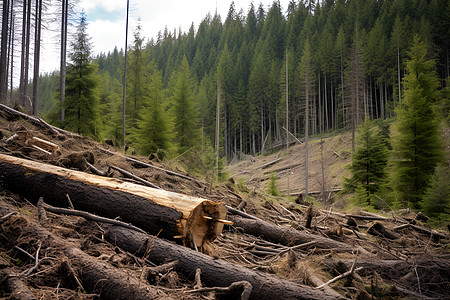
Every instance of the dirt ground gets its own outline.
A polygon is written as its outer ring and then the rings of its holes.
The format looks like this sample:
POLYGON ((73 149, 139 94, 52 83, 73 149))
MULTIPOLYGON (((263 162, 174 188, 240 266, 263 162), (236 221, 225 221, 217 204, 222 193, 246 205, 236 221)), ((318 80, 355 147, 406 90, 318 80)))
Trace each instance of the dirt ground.
MULTIPOLYGON (((450 299, 450 249, 448 228, 432 232, 425 219, 410 210, 392 211, 375 215, 361 210, 352 215, 340 212, 330 206, 313 207, 288 201, 285 197, 271 197, 264 193, 270 174, 275 172, 278 177, 277 186, 283 194, 296 194, 304 190, 304 145, 296 145, 269 155, 252 158, 230 165, 228 169, 231 179, 212 188, 203 178, 194 181, 152 168, 139 167, 126 160, 122 155, 104 152, 105 148, 117 152, 112 147, 77 135, 59 134, 3 111, 0 115, 0 153, 28 158, 42 162, 92 173, 86 162, 110 176, 133 181, 108 168, 113 164, 166 190, 218 201, 282 228, 290 228, 316 236, 324 237, 351 245, 356 250, 349 252, 341 252, 334 249, 323 249, 312 245, 302 248, 272 242, 248 233, 238 226, 226 226, 221 236, 213 242, 212 257, 254 270, 266 273, 314 288, 340 275, 348 273, 344 278, 327 285, 344 297, 354 299, 450 299), (60 149, 47 153, 33 146, 33 137, 54 143, 60 149), (383 228, 394 235, 383 234, 383 228), (312 225, 305 226, 309 217, 312 225)), ((138 257, 106 241, 104 235, 108 225, 86 220, 81 217, 47 213, 48 220, 40 221, 36 204, 1 187, 0 177, 0 299, 116 299, 142 298, 150 292, 151 298, 206 299, 227 298, 227 293, 199 289, 202 280, 192 280, 174 265, 152 272, 157 267, 143 257, 138 257), (124 290, 113 296, 104 292, 104 284, 90 284, 82 272, 87 262, 117 273, 117 287, 123 286, 124 290), (125 291, 129 286, 143 292, 132 297, 125 291)), ((350 135, 344 134, 325 139, 323 150, 326 190, 337 190, 346 171, 345 166, 351 159, 347 152, 350 135)), ((322 187, 322 153, 319 139, 310 142, 310 191, 320 191, 322 187)), ((146 157, 133 156, 141 161, 191 177, 192 176, 163 162, 151 161, 146 157)), ((328 202, 336 195, 332 193, 326 196, 328 202)))

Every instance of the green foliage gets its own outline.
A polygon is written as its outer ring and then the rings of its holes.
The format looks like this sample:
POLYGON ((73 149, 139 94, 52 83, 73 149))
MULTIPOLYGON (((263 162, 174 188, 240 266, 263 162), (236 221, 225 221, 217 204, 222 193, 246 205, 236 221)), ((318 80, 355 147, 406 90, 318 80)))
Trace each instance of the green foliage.
POLYGON ((424 213, 430 217, 435 219, 439 221, 450 221, 450 168, 446 165, 442 164, 436 167, 434 175, 432 176, 430 184, 428 188, 425 192, 423 199, 421 203, 424 213))
POLYGON ((437 90, 439 83, 435 71, 435 61, 428 58, 426 45, 416 36, 410 52, 410 59, 407 64, 407 74, 404 80, 404 100, 397 110, 397 118, 395 125, 398 133, 393 136, 393 159, 392 182, 395 199, 401 206, 407 206, 418 208, 435 168, 441 157, 441 146, 437 120, 432 108, 437 101, 439 95, 437 90))
POLYGON ((280 193, 276 185, 276 183, 277 177, 275 173, 272 173, 268 185, 267 189, 267 193, 273 196, 280 196, 280 193))
POLYGON ((90 39, 87 34, 87 28, 86 17, 83 12, 77 27, 76 39, 71 43, 72 51, 69 55, 71 62, 67 67, 66 80, 66 99, 65 103, 66 117, 64 125, 66 129, 97 138, 100 132, 99 111, 99 102, 98 89, 99 79, 97 73, 97 65, 91 61, 91 48, 90 39))
POLYGON ((197 107, 195 105, 193 97, 194 93, 194 83, 191 77, 188 63, 186 57, 184 57, 181 64, 180 68, 175 75, 175 84, 173 88, 173 112, 174 118, 175 140, 177 144, 179 153, 182 153, 192 147, 198 147, 201 141, 200 136, 197 107))
MULTIPOLYGON (((410 5, 404 1, 368 1, 316 1, 315 8, 302 1, 291 1, 287 8, 282 9, 276 0, 268 9, 263 5, 250 5, 246 13, 231 4, 227 16, 207 15, 197 28, 190 26, 187 31, 163 29, 156 37, 150 37, 147 44, 138 25, 134 33, 134 38, 129 47, 126 105, 126 126, 127 140, 135 148, 142 148, 136 135, 142 125, 141 118, 149 113, 149 97, 147 83, 151 69, 147 65, 153 60, 162 77, 163 99, 173 99, 180 67, 185 57, 191 73, 190 98, 201 114, 197 116, 185 113, 196 124, 193 128, 203 127, 203 135, 196 133, 198 139, 215 140, 215 112, 218 78, 222 88, 220 126, 220 154, 230 160, 242 153, 259 153, 267 135, 266 145, 285 142, 286 136, 282 128, 286 123, 286 75, 285 57, 288 50, 289 94, 289 130, 299 138, 304 132, 305 87, 296 68, 304 55, 305 40, 309 39, 311 70, 316 70, 311 83, 310 118, 311 134, 322 134, 360 124, 366 113, 370 119, 395 117, 394 108, 405 101, 404 87, 401 80, 405 73, 406 51, 411 46, 413 34, 421 34, 430 50, 427 57, 437 59, 440 77, 448 76, 446 68, 449 39, 450 5, 445 0, 419 1, 410 5)), ((122 87, 124 51, 116 48, 108 53, 99 53, 97 60, 102 81, 100 92, 100 130, 96 130, 99 137, 121 142, 122 87)), ((41 79, 41 111, 49 117, 54 125, 63 126, 59 121, 60 104, 56 94, 57 80, 44 81, 45 74, 41 79)), ((181 137, 178 121, 184 121, 175 116, 175 102, 163 102, 172 116, 168 122, 176 130, 170 142, 174 145, 180 145, 179 154, 190 148, 181 137)), ((443 119, 448 119, 448 90, 445 102, 440 101, 438 111, 443 119)))
POLYGON ((387 161, 387 148, 383 138, 379 130, 367 119, 359 128, 359 133, 357 137, 357 145, 354 153, 352 157, 352 165, 349 167, 352 174, 352 178, 344 178, 344 190, 348 192, 360 190, 365 189, 364 190, 367 195, 367 204, 370 204, 370 196, 380 190, 380 187, 385 178, 387 161))
POLYGON ((171 121, 165 107, 162 90, 162 76, 160 71, 153 67, 153 73, 148 74, 149 78, 146 87, 146 102, 149 105, 141 110, 141 119, 138 123, 138 127, 136 135, 137 144, 140 149, 142 154, 147 155, 151 153, 156 153, 159 149, 167 151, 171 150, 172 144, 172 134, 171 121))

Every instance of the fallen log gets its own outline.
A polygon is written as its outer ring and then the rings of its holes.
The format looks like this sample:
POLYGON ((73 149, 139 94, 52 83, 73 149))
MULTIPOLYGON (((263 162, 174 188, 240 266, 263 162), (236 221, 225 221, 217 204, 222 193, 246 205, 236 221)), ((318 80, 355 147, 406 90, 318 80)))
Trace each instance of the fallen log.
POLYGON ((388 239, 393 240, 399 239, 401 237, 400 236, 393 232, 387 229, 386 229, 384 225, 378 222, 375 222, 374 224, 370 226, 367 232, 375 236, 381 236, 388 239))
POLYGON ((209 243, 221 233, 227 210, 223 204, 204 199, 171 192, 126 182, 113 178, 108 178, 18 158, 6 155, 0 154, 0 184, 36 203, 39 197, 43 197, 48 204, 56 206, 65 206, 66 194, 69 194, 75 208, 113 219, 120 216, 123 221, 134 225, 148 232, 170 239, 181 238, 187 246, 207 251, 209 243))
MULTIPOLYGON (((276 225, 270 223, 262 220, 247 219, 233 215, 229 215, 228 218, 233 221, 235 226, 242 228, 244 232, 255 236, 260 236, 265 239, 288 246, 306 243, 314 240, 317 241, 316 247, 323 249, 332 249, 339 252, 352 252, 356 250, 355 246, 344 243, 328 238, 322 236, 316 235, 301 231, 288 227, 276 225)), ((367 250, 361 249, 361 253, 368 254, 367 250)))
POLYGON ((107 149, 102 148, 98 148, 101 150, 111 155, 117 155, 121 156, 125 158, 125 160, 132 162, 143 167, 145 167, 152 168, 157 170, 162 171, 170 175, 176 176, 190 181, 194 181, 195 182, 201 186, 204 186, 208 184, 188 176, 172 171, 152 165, 135 159, 124 155, 120 153, 116 153, 107 149))
POLYGON ((28 286, 23 282, 21 278, 16 275, 11 267, 9 262, 7 262, 4 258, 0 256, 0 286, 7 288, 3 291, 9 293, 9 299, 24 300, 38 300, 35 296, 30 290, 28 286))
MULTIPOLYGON (((43 227, 35 222, 28 220, 26 227, 22 228, 22 236, 29 236, 45 242, 46 248, 59 249, 69 259, 72 266, 79 271, 77 274, 81 282, 88 292, 99 294, 101 299, 154 299, 158 297, 162 299, 166 299, 160 290, 145 283, 132 276, 127 272, 114 267, 95 258, 87 254, 69 242, 53 234, 43 227)), ((0 211, 11 211, 11 207, 1 205, 0 211)))
POLYGON ((144 185, 158 189, 160 189, 160 187, 155 184, 154 184, 135 175, 127 171, 115 166, 111 165, 108 167, 117 171, 123 175, 127 177, 135 180, 144 184, 144 185))
POLYGON ((72 136, 76 136, 80 137, 80 135, 62 129, 49 124, 40 118, 37 118, 21 112, 7 106, 3 104, 0 104, 0 110, 10 114, 11 115, 16 117, 20 117, 29 121, 35 125, 39 126, 50 131, 55 134, 64 134, 72 136))
POLYGON ((331 295, 323 291, 282 279, 272 275, 252 270, 226 262, 220 259, 214 259, 206 255, 178 245, 156 238, 150 235, 144 234, 126 229, 121 227, 113 226, 107 230, 105 236, 106 240, 129 252, 139 256, 148 255, 148 259, 157 264, 159 264, 169 261, 178 260, 175 270, 194 280, 195 273, 197 268, 201 269, 202 278, 205 285, 211 287, 227 287, 238 281, 246 281, 250 283, 253 288, 250 299, 339 299, 335 294, 331 295))

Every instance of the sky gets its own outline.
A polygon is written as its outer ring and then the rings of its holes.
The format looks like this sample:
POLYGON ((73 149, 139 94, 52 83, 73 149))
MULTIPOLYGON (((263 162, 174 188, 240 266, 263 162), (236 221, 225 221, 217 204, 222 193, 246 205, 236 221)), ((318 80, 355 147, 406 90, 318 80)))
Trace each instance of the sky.
MULTIPOLYGON (((166 26, 172 32, 181 28, 182 32, 187 32, 193 22, 195 30, 208 13, 214 14, 216 10, 221 15, 222 23, 225 19, 232 1, 228 0, 166 0, 160 1, 138 0, 130 0, 130 5, 128 37, 128 45, 132 42, 134 31, 140 19, 142 30, 142 36, 147 39, 156 38, 159 31, 163 32, 166 26)), ((122 50, 125 45, 125 29, 127 0, 81 0, 78 6, 80 10, 84 9, 88 23, 87 31, 93 45, 92 49, 94 56, 101 52, 106 53, 113 50, 115 46, 122 50)), ((59 69, 59 52, 57 39, 60 38, 54 33, 43 33, 43 39, 41 63, 41 72, 49 72, 59 69)), ((261 0, 257 1, 245 0, 234 0, 235 8, 238 13, 242 8, 245 16, 252 2, 256 8, 262 3, 266 11, 272 6, 273 0, 261 0)), ((280 0, 283 15, 286 12, 289 0, 280 0)), ((70 45, 67 50, 70 51, 70 45)))

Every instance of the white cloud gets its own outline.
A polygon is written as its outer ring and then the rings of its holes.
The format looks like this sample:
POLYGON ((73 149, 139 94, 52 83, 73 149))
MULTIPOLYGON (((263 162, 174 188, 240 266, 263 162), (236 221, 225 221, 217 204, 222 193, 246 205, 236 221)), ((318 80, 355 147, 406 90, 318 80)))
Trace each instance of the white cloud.
MULTIPOLYGON (((178 33, 180 27, 183 32, 187 32, 193 22, 196 30, 200 22, 205 18, 208 13, 214 14, 216 10, 221 16, 224 22, 232 0, 221 1, 219 0, 168 0, 160 1, 138 0, 130 0, 129 31, 129 45, 132 41, 132 34, 136 26, 139 18, 141 20, 142 34, 146 39, 156 38, 158 32, 163 31, 166 26, 171 33, 176 29, 178 33)), ((92 40, 94 55, 95 53, 112 51, 116 45, 119 49, 124 48, 125 38, 126 0, 82 0, 79 4, 79 8, 85 10, 88 21, 88 33, 92 40), (106 13, 110 13, 109 18, 105 18, 106 13), (101 13, 101 15, 95 15, 101 13)), ((47 72, 59 68, 59 52, 54 50, 56 45, 46 44, 45 48, 47 52, 42 54, 42 71, 47 72)), ((247 13, 252 0, 235 0, 235 8, 238 13, 242 7, 245 16, 247 13)), ((261 0, 266 10, 272 5, 273 0, 261 0)), ((283 13, 286 11, 289 0, 280 0, 283 13)), ((254 1, 255 8, 259 7, 259 1, 254 1)))

